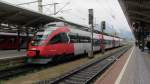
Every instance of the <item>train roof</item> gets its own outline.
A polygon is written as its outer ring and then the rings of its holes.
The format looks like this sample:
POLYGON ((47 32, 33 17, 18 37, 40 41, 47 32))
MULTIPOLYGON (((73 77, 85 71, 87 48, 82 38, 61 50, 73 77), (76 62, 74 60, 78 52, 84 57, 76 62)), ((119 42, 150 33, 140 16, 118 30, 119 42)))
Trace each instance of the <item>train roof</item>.
POLYGON ((109 40, 113 38, 110 36, 104 35, 104 39, 105 39, 109 40))
MULTIPOLYGON (((10 33, 0 32, 0 37, 1 35, 4 36, 17 36, 19 34, 15 33, 10 33)), ((25 34, 20 34, 20 36, 28 36, 25 34)), ((29 34, 29 36, 34 36, 31 34, 29 34)))

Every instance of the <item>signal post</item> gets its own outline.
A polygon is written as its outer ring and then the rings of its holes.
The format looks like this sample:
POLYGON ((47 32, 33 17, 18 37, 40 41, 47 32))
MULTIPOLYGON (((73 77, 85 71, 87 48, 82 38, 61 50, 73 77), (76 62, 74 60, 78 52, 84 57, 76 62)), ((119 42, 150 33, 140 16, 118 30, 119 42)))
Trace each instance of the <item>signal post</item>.
POLYGON ((104 38, 103 34, 104 36, 104 31, 106 27, 106 22, 104 21, 101 22, 101 26, 102 38, 102 43, 101 47, 103 55, 105 52, 105 45, 104 38))
POLYGON ((93 28, 94 30, 93 21, 93 9, 89 9, 88 12, 89 10, 89 24, 91 32, 91 46, 90 55, 88 52, 88 57, 91 58, 93 58, 94 57, 93 52, 93 28))

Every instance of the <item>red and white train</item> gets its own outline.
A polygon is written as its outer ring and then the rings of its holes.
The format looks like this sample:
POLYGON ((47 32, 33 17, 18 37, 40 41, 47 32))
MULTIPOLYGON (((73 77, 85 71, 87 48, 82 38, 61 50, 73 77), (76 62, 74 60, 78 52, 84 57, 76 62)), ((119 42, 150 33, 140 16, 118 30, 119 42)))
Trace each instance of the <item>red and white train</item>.
POLYGON ((17 49, 20 45, 20 48, 24 48, 23 49, 27 48, 27 40, 29 40, 31 36, 31 34, 29 38, 26 37, 26 35, 22 35, 21 33, 20 38, 18 38, 17 33, 10 33, 0 32, 0 50, 6 50, 17 49))
MULTIPOLYGON (((52 58, 67 56, 74 56, 82 54, 89 53, 90 52, 91 44, 91 33, 88 31, 86 31, 75 28, 73 28, 77 26, 66 25, 62 22, 52 22, 54 23, 50 23, 45 26, 44 31, 40 31, 36 33, 36 34, 33 38, 29 45, 29 47, 27 53, 28 58, 28 62, 33 63, 40 63, 44 64, 52 60, 54 59, 52 58)), ((124 41, 120 38, 110 36, 94 33, 93 38, 93 48, 94 52, 102 50, 101 49, 102 45, 104 44, 105 49, 116 47, 118 47, 122 45, 121 42, 124 41), (102 42, 103 40, 103 43, 102 42)))

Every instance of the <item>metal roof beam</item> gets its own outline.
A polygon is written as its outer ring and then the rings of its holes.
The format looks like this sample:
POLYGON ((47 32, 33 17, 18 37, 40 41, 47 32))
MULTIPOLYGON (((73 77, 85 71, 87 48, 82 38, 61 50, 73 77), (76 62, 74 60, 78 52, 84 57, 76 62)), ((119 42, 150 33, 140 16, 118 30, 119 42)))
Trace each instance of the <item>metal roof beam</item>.
POLYGON ((3 24, 4 23, 9 20, 9 19, 14 17, 22 13, 22 11, 18 12, 17 12, 12 15, 11 15, 7 17, 3 19, 5 20, 2 20, 3 24))
POLYGON ((146 23, 150 24, 150 20, 144 18, 136 17, 129 17, 133 20, 142 21, 146 23))
POLYGON ((146 5, 133 1, 126 1, 127 4, 134 6, 138 6, 146 9, 150 9, 150 6, 146 5))
POLYGON ((130 11, 132 10, 127 11, 132 14, 135 14, 140 15, 145 17, 150 18, 150 15, 145 13, 142 13, 138 11, 132 11, 134 10, 130 11))
POLYGON ((0 17, 4 18, 10 16, 17 14, 19 12, 12 12, 8 13, 4 13, 0 14, 0 17))
POLYGON ((27 26, 41 19, 43 17, 38 17, 40 18, 36 18, 30 21, 23 25, 23 26, 27 26))

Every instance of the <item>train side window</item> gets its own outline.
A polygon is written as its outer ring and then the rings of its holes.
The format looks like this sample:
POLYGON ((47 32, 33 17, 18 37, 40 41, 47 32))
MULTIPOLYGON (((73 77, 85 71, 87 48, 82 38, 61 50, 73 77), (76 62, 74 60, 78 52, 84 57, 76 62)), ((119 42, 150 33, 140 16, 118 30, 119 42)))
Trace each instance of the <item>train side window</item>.
POLYGON ((77 35, 71 35, 70 33, 69 38, 70 36, 70 42, 73 43, 78 43, 78 39, 77 35))
POLYGON ((15 37, 11 37, 10 39, 12 43, 15 43, 15 37))
POLYGON ((80 44, 81 43, 90 43, 90 39, 91 41, 90 37, 84 36, 78 36, 80 44))
POLYGON ((4 38, 0 38, 0 43, 3 43, 5 39, 4 38))
POLYGON ((104 40, 103 43, 103 44, 107 45, 108 44, 108 40, 104 40))
POLYGON ((61 33, 61 39, 63 43, 67 43, 69 41, 68 37, 66 33, 61 33))
POLYGON ((51 44, 61 43, 62 42, 61 38, 61 34, 59 34, 55 36, 48 42, 51 44))
POLYGON ((99 46, 100 44, 100 40, 98 39, 93 39, 93 46, 99 46))

